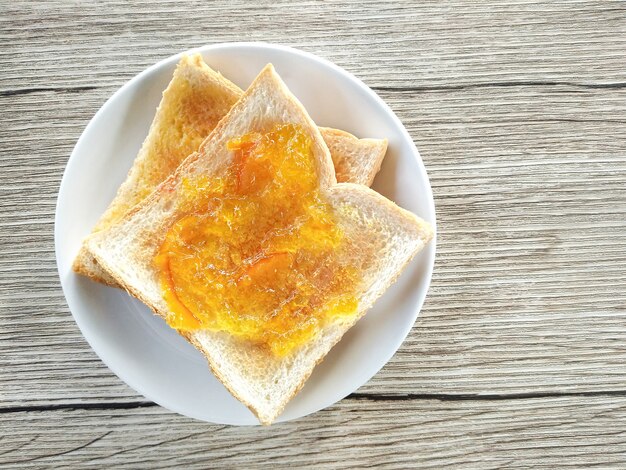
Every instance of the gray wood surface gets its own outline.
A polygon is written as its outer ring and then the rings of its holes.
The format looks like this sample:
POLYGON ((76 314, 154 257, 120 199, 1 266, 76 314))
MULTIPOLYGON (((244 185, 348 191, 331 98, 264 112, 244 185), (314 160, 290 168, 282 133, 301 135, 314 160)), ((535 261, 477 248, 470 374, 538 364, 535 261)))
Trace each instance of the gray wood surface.
POLYGON ((27 2, 0 0, 0 465, 4 467, 249 467, 258 466, 400 467, 626 467, 626 2, 536 2, 532 1, 256 2, 27 2), (59 286, 53 248, 53 223, 57 190, 69 154, 89 119, 119 86, 146 67, 171 54, 197 45, 240 40, 259 40, 295 46, 330 59, 360 77, 388 102, 412 134, 427 167, 436 199, 439 228, 438 254, 432 285, 421 316, 401 349, 380 373, 356 393, 332 407, 300 420, 263 429, 214 426, 185 419, 154 405, 125 385, 97 359, 74 324, 59 286))

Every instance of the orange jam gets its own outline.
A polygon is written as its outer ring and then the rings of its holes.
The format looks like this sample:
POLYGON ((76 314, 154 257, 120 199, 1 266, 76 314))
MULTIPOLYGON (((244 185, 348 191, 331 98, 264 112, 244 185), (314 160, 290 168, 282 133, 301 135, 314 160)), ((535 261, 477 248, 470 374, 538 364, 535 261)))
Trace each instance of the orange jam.
POLYGON ((187 331, 202 329, 226 332, 268 348, 276 355, 285 355, 310 340, 329 319, 356 314, 358 303, 355 293, 358 279, 355 268, 340 262, 337 254, 347 242, 330 206, 320 191, 311 139, 296 125, 277 125, 266 133, 253 132, 229 141, 227 147, 233 154, 233 163, 221 177, 197 177, 182 181, 184 198, 179 207, 184 215, 171 226, 155 259, 163 295, 172 313, 167 322, 174 328, 187 331))

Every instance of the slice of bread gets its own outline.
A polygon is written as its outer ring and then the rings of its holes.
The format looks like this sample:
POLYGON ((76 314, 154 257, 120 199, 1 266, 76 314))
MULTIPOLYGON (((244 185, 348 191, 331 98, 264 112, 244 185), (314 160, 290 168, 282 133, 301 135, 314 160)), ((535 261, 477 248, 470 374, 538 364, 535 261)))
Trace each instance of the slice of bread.
MULTIPOLYGON (((119 188, 115 197, 94 227, 92 233, 106 229, 118 222, 128 211, 147 196, 169 175, 174 171, 185 158, 198 149, 201 143, 239 99, 243 93, 238 87, 210 68, 203 60, 200 53, 182 57, 174 72, 172 80, 164 92, 148 134, 125 180, 119 188)), ((94 280, 115 287, 117 283, 99 266, 83 244, 73 264, 73 270, 94 280)))
POLYGON ((337 183, 331 157, 320 132, 303 107, 289 91, 272 67, 268 65, 200 147, 199 151, 193 154, 147 198, 133 209, 116 225, 91 235, 85 243, 100 265, 129 293, 141 300, 163 318, 168 318, 171 313, 162 295, 158 271, 153 261, 170 226, 182 216, 177 204, 186 198, 183 180, 200 175, 209 178, 224 174, 233 162, 233 154, 225 148, 227 141, 253 131, 262 132, 277 124, 292 124, 300 127, 311 138, 321 190, 331 205, 348 242, 336 256, 359 268, 362 280, 358 288, 359 307, 356 315, 331 319, 312 341, 283 357, 279 357, 256 345, 223 332, 206 330, 181 333, 205 355, 214 373, 235 396, 252 410, 263 424, 269 424, 275 420, 290 399, 298 392, 317 364, 397 277, 408 262, 434 235, 429 224, 365 186, 348 183, 337 183))
MULTIPOLYGON (((241 96, 243 91, 208 66, 198 53, 181 59, 167 88, 164 92, 149 132, 129 173, 113 200, 94 228, 94 232, 108 228, 120 220, 127 211, 141 201, 175 170, 182 161, 199 147, 202 142, 241 96)), ((321 128, 322 134, 331 152, 339 181, 370 185, 379 169, 387 147, 387 140, 360 139, 346 132, 329 128, 321 128)), ((115 281, 99 265, 83 244, 73 264, 74 271, 104 284, 116 286, 115 281)))
POLYGON ((374 178, 379 171, 387 149, 387 139, 360 139, 349 133, 341 130, 321 127, 320 130, 323 138, 331 153, 336 173, 337 182, 355 183, 370 186, 373 182, 374 178))

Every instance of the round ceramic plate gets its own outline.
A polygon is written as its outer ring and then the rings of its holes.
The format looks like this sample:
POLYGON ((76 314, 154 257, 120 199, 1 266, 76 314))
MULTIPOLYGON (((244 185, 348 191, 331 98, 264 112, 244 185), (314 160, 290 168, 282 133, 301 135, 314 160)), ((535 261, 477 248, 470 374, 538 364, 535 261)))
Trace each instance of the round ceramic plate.
MULTIPOLYGON (((126 175, 147 133, 156 108, 180 58, 180 54, 159 62, 133 78, 114 94, 95 115, 82 134, 69 159, 59 192, 55 225, 56 254, 61 283, 71 311, 85 338, 108 367, 133 388, 155 402, 178 413, 209 422, 242 425, 259 423, 252 413, 232 396, 211 373, 203 356, 141 303, 118 289, 105 287, 73 273, 71 265, 83 238, 88 234, 113 197, 126 175)), ((389 138, 389 149, 373 188, 389 198, 435 225, 434 203, 426 171, 409 134, 388 106, 370 89, 359 80, 334 64, 310 54, 290 48, 258 43, 235 43, 197 48, 209 65, 244 89, 267 63, 272 63, 290 89, 300 100, 318 125, 339 128, 361 137, 389 138)), ((370 379, 394 354, 414 324, 427 292, 434 262, 435 244, 434 240, 412 262, 397 281, 362 319, 353 327, 315 370, 303 389, 288 405, 278 421, 295 419, 331 405, 354 391, 370 379)))

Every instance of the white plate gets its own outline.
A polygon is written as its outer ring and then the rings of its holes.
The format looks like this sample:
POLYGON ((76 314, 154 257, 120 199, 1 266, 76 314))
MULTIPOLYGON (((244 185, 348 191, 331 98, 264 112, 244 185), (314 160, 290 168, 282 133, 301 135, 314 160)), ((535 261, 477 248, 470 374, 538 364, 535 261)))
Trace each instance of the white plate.
MULTIPOLYGON (((209 422, 240 425, 259 424, 250 411, 233 397, 210 372, 202 355, 140 303, 120 290, 99 285, 73 273, 70 267, 80 244, 108 205, 128 171, 146 135, 162 93, 172 76, 181 53, 152 66, 129 81, 106 102, 89 123, 72 152, 61 185, 57 205, 55 228, 56 255, 61 282, 70 309, 85 338, 103 361, 125 382, 151 400, 178 413, 209 422)), ((430 184, 419 154, 406 130, 390 109, 374 92, 353 76, 330 62, 291 48, 259 43, 233 43, 198 48, 207 63, 244 89, 267 63, 271 62, 292 91, 302 102, 318 125, 341 128, 361 137, 389 138, 389 148, 381 170, 375 181, 374 189, 435 225, 435 210, 430 184)), ((304 388, 288 405, 278 421, 285 421, 304 416, 331 405, 354 391, 366 382, 391 358, 410 330, 423 303, 430 281, 435 255, 434 239, 365 317, 353 328, 316 369, 304 388)))

